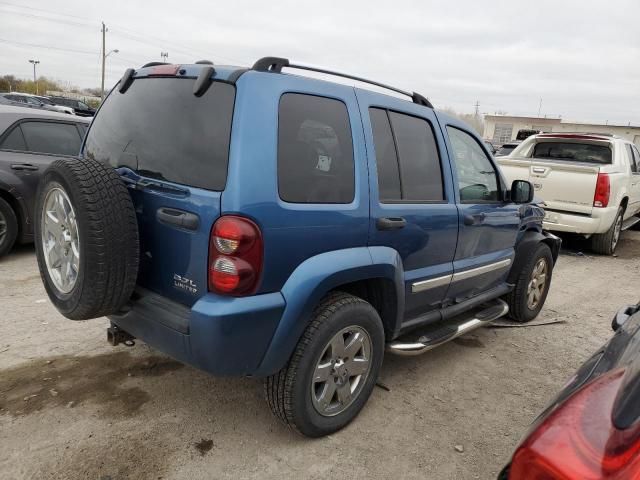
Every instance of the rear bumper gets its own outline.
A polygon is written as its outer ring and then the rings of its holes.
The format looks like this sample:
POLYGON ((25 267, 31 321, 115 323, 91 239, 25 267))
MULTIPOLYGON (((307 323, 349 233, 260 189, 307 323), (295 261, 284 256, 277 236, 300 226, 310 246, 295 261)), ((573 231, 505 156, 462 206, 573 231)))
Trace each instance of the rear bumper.
POLYGON ((146 291, 140 291, 139 297, 125 314, 108 316, 112 323, 153 347, 179 360, 215 375, 228 376, 242 376, 251 375, 258 369, 284 311, 286 302, 280 292, 239 298, 207 294, 195 303, 191 309, 167 300, 162 296, 146 291))
POLYGON ((612 225, 618 210, 618 207, 608 207, 606 208, 593 208, 591 215, 581 215, 564 212, 550 210, 546 210, 543 225, 544 230, 563 232, 574 233, 587 235, 603 233, 607 231, 612 225))

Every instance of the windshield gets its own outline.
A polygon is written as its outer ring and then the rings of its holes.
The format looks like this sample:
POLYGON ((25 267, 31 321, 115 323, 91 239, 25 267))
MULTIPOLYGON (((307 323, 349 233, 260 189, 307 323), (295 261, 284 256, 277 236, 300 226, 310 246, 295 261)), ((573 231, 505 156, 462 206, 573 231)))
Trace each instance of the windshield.
POLYGON ((137 171, 141 175, 186 185, 213 190, 223 190, 226 182, 231 127, 235 94, 235 86, 215 81, 200 98, 193 94, 193 78, 142 78, 134 81, 129 89, 123 94, 116 89, 111 93, 95 118, 88 133, 84 149, 85 156, 116 167, 125 166, 137 171))
POLYGON ((612 160, 612 152, 608 145, 599 145, 582 143, 564 142, 540 142, 535 145, 533 153, 533 158, 542 158, 558 160, 566 160, 591 163, 604 164, 610 164, 612 160))

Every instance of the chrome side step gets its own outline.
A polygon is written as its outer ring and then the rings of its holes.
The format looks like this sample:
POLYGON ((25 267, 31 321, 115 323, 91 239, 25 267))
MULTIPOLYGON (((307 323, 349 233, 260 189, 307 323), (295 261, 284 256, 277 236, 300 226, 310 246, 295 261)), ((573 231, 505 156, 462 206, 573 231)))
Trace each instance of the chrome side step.
POLYGON ((450 341, 475 329, 485 325, 507 314, 509 310, 507 303, 502 300, 498 299, 493 301, 491 306, 473 310, 474 314, 465 313, 442 324, 432 326, 426 331, 419 331, 404 335, 398 339, 387 344, 386 350, 391 353, 406 356, 419 355, 450 341))
POLYGON ((640 222, 640 217, 636 216, 633 216, 624 221, 622 225, 621 230, 627 230, 635 225, 640 222))

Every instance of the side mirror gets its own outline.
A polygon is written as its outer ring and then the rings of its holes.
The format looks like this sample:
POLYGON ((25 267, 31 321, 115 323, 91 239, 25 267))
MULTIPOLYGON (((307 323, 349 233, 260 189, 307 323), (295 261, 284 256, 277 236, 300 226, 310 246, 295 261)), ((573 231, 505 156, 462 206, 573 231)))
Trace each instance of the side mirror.
POLYGON ((626 322, 630 316, 634 315, 640 308, 640 304, 638 305, 629 305, 621 308, 615 315, 612 321, 612 330, 615 331, 619 330, 626 322))
POLYGON ((511 191, 511 201, 517 204, 522 204, 529 203, 533 200, 534 192, 533 185, 529 181, 523 180, 516 180, 512 182, 511 191))

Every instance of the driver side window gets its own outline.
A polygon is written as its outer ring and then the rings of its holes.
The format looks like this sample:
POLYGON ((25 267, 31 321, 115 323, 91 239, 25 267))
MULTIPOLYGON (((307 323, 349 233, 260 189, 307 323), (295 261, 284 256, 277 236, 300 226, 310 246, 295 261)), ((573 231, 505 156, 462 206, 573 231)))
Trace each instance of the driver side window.
POLYGON ((452 159, 455 163, 461 203, 494 203, 500 200, 498 176, 496 170, 484 151, 473 137, 467 133, 455 127, 447 126, 447 130, 452 148, 452 159))

